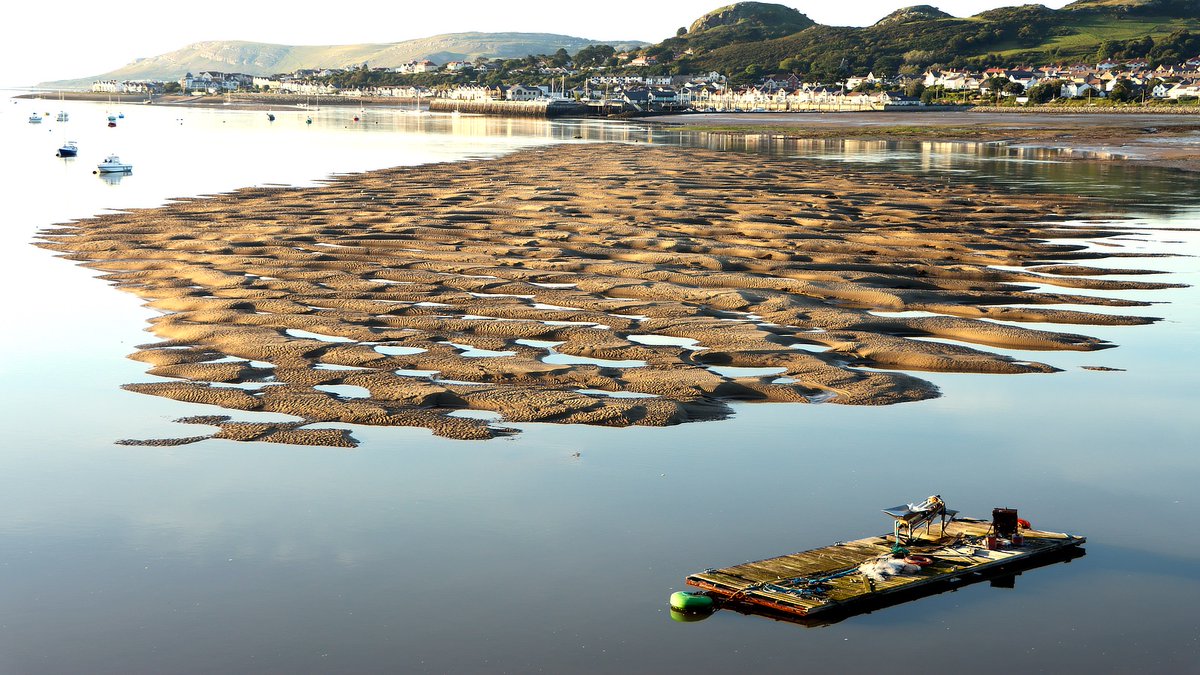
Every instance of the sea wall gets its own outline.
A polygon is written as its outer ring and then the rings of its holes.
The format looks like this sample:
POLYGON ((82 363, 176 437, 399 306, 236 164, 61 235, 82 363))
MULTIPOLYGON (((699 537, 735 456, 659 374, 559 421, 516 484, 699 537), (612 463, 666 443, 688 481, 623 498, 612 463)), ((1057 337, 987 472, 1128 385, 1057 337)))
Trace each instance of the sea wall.
POLYGON ((1179 115, 1195 115, 1200 114, 1200 106, 1169 106, 1165 105, 1143 106, 1097 106, 1091 107, 1071 106, 1039 105, 1037 106, 977 106, 970 108, 967 112, 994 113, 1032 114, 1156 114, 1179 115))
MULTIPOLYGON (((731 113, 778 112, 818 112, 822 113, 843 112, 871 112, 876 111, 899 112, 920 112, 965 110, 968 106, 954 105, 923 105, 872 103, 827 103, 766 102, 762 103, 748 104, 716 105, 710 108, 712 112, 731 113)), ((693 103, 693 110, 700 112, 708 112, 703 103, 693 103)))
POLYGON ((429 102, 429 111, 434 112, 456 112, 507 116, 530 117, 552 117, 582 115, 587 114, 587 106, 574 102, 552 101, 465 100, 434 99, 429 102))
POLYGON ((141 103, 150 99, 150 95, 138 93, 123 93, 119 94, 103 92, 79 91, 44 91, 25 94, 15 97, 23 99, 38 99, 52 101, 59 99, 74 101, 106 101, 126 103, 141 103))

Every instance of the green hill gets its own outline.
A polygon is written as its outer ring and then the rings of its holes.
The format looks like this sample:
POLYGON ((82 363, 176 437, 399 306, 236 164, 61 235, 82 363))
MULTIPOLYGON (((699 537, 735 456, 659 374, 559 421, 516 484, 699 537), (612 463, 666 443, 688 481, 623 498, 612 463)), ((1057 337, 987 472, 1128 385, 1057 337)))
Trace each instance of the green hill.
POLYGON ((713 10, 692 23, 687 32, 694 34, 711 31, 741 28, 750 28, 780 35, 794 33, 816 23, 795 9, 781 5, 757 2, 740 2, 713 10))
POLYGON ((873 25, 877 27, 895 24, 908 23, 916 21, 922 21, 953 18, 953 16, 935 7, 928 5, 917 5, 896 10, 878 21, 873 25))
POLYGON ((1200 54, 1200 45, 1188 31, 1200 32, 1200 0, 1079 0, 1059 10, 1032 4, 995 9, 965 18, 954 17, 926 4, 898 10, 868 27, 839 27, 816 24, 788 7, 763 3, 738 3, 701 17, 687 34, 670 39, 648 50, 682 55, 679 62, 665 66, 679 72, 714 71, 748 78, 759 72, 795 72, 826 80, 848 72, 887 74, 914 72, 936 65, 954 67, 1080 62, 1093 62, 1105 56, 1122 57, 1146 56, 1158 61, 1176 61, 1200 54), (784 36, 768 28, 776 15, 804 17, 780 24, 785 30, 802 26, 784 36), (737 18, 736 22, 712 21, 714 15, 737 18))
POLYGON ((892 75, 898 72, 916 73, 933 66, 968 67, 1098 61, 1102 58, 1147 57, 1154 62, 1175 63, 1200 54, 1200 0, 1078 0, 1057 11, 1038 4, 998 8, 960 19, 928 4, 902 8, 865 27, 822 26, 791 7, 765 2, 741 2, 716 9, 695 20, 685 32, 652 46, 630 41, 605 42, 552 34, 506 33, 455 33, 396 43, 323 46, 294 46, 232 41, 199 42, 171 53, 136 61, 120 69, 85 79, 47 83, 42 86, 85 86, 95 79, 175 79, 187 72, 210 70, 264 75, 318 67, 397 66, 417 58, 442 62, 478 58, 517 58, 532 54, 550 54, 563 47, 571 55, 590 45, 609 44, 619 50, 638 49, 658 60, 658 73, 720 72, 745 81, 764 73, 792 72, 828 82, 850 73, 892 75))

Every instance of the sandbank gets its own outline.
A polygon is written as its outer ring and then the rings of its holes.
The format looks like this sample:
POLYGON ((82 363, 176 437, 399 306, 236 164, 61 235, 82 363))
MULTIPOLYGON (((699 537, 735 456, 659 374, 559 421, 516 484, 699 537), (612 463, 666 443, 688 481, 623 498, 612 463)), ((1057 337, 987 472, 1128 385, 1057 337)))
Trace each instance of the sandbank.
POLYGON ((104 273, 102 277, 160 312, 147 329, 157 338, 134 352, 156 381, 125 385, 128 390, 213 406, 215 414, 183 420, 217 427, 220 439, 353 446, 351 433, 321 423, 418 426, 450 438, 482 439, 513 432, 503 422, 660 426, 726 417, 732 401, 883 405, 924 400, 940 394, 920 371, 1007 374, 1054 373, 1054 365, 996 354, 987 347, 1039 351, 1104 349, 1115 345, 1085 334, 1038 328, 1038 324, 1137 325, 1155 320, 1113 309, 1148 304, 1097 292, 1168 288, 1144 268, 1133 278, 1098 261, 1135 254, 1084 245, 1134 231, 1116 224, 1078 225, 1096 202, 1065 195, 1010 193, 950 184, 938 178, 774 157, 638 145, 569 144, 523 151, 498 159, 397 168, 340 176, 310 188, 259 187, 92 218, 43 230, 38 244, 104 273), (238 422, 223 413, 239 410, 291 414, 302 422, 238 422), (455 413, 464 410, 494 411, 501 423, 455 413))

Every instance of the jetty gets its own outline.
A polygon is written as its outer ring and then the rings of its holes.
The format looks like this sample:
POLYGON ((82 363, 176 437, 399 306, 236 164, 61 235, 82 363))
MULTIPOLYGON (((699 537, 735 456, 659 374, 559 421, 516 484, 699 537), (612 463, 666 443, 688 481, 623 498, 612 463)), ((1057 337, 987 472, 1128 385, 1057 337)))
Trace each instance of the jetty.
POLYGON ((935 496, 920 505, 908 505, 884 510, 896 520, 892 533, 850 541, 796 553, 692 574, 685 579, 687 584, 709 591, 723 606, 751 613, 757 608, 786 617, 808 617, 829 614, 854 614, 939 592, 962 585, 1081 556, 1085 537, 1035 529, 1017 518, 1015 509, 995 509, 992 521, 959 517, 935 496))

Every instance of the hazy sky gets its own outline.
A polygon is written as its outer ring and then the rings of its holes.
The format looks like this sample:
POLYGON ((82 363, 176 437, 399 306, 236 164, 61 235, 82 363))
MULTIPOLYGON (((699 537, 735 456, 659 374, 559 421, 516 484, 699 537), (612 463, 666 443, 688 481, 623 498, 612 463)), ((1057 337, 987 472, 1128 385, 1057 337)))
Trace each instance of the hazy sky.
MULTIPOLYGON (((405 0, 342 2, 299 0, 210 0, 196 4, 156 0, 66 0, 48 2, 18 0, 10 4, 0 25, 0 85, 32 84, 40 81, 86 77, 113 70, 138 58, 159 55, 202 40, 241 40, 288 44, 339 44, 392 42, 450 32, 549 32, 595 39, 659 41, 706 12, 729 2, 725 0, 604 0, 600 2, 469 0, 405 0)), ((923 0, 784 0, 781 4, 791 5, 820 23, 835 25, 869 25, 898 7, 923 4, 923 0)), ((1021 4, 1022 0, 924 0, 956 16, 967 16, 993 7, 1021 4)), ((1048 0, 1043 3, 1057 9, 1070 0, 1048 0)))

